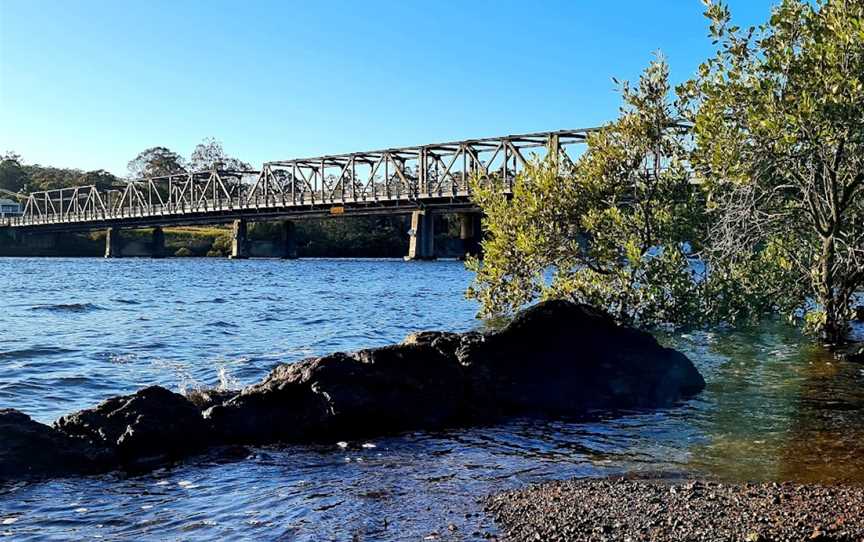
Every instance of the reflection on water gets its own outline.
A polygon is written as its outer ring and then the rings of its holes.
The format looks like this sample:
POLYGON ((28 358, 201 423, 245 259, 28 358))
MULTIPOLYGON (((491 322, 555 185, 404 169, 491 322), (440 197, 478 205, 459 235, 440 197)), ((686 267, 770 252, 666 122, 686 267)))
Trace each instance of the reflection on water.
MULTIPOLYGON (((512 420, 496 426, 431 433, 420 432, 369 441, 215 452, 154 473, 137 476, 111 475, 0 487, 0 534, 32 540, 51 538, 357 540, 477 539, 493 529, 476 500, 488 493, 546 479, 640 471, 702 474, 728 480, 864 481, 864 367, 840 362, 778 323, 745 332, 677 334, 661 339, 689 354, 709 382, 705 393, 676 408, 567 421, 512 420)), ((43 420, 155 382, 177 389, 194 385, 245 384, 261 378, 274 364, 328 351, 389 343, 416 329, 470 329, 475 307, 461 296, 469 276, 456 261, 414 265, 391 261, 276 261, 12 260, 0 260, 0 290, 6 294, 7 309, 0 317, 0 408, 17 407, 43 420)))

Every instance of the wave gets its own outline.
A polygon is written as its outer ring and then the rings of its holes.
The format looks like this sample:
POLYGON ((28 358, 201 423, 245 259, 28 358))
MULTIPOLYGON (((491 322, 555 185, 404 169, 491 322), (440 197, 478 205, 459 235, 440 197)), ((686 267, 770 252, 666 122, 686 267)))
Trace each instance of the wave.
POLYGON ((235 324, 219 320, 219 321, 210 322, 206 324, 206 325, 210 327, 225 328, 235 328, 239 327, 235 324))
POLYGON ((76 350, 54 347, 34 347, 24 349, 5 351, 0 351, 0 360, 15 360, 36 358, 48 356, 64 354, 76 352, 76 350))
POLYGON ((101 307, 91 303, 72 303, 70 304, 49 304, 32 306, 29 310, 36 311, 59 312, 70 312, 75 313, 86 312, 96 310, 105 310, 101 307))

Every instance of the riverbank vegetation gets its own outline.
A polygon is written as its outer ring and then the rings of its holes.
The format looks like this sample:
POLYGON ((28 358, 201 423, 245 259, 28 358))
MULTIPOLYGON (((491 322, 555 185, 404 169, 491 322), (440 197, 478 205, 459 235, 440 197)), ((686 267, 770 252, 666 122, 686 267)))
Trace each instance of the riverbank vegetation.
POLYGON ((731 324, 757 320, 777 311, 832 344, 844 342, 857 292, 864 288, 864 6, 860 2, 783 0, 763 26, 744 29, 734 26, 728 8, 721 3, 709 3, 706 13, 717 54, 700 65, 697 76, 673 90, 662 57, 651 63, 635 86, 621 84, 623 104, 618 120, 589 135, 587 149, 572 165, 554 156, 536 160, 515 182, 512 198, 505 198, 491 185, 476 184, 477 201, 486 213, 485 259, 468 262, 477 276, 467 295, 480 301, 484 315, 508 313, 537 298, 568 298, 609 309, 620 321, 646 326, 669 323, 678 325, 731 324))

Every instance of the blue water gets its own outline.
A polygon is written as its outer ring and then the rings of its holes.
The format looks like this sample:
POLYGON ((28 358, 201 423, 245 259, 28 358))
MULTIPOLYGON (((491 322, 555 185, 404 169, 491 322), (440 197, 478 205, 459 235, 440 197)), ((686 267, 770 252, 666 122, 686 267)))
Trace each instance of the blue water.
MULTIPOLYGON (((819 348, 808 346, 794 330, 776 324, 741 332, 673 334, 660 339, 687 352, 709 381, 707 392, 677 408, 577 423, 515 420, 492 427, 414 433, 362 442, 256 448, 238 458, 205 455, 147 475, 108 475, 0 487, 0 534, 18 539, 263 540, 475 540, 495 530, 476 500, 490 493, 545 479, 637 471, 691 472, 726 479, 864 481, 864 369, 835 361, 819 348)), ((260 379, 275 365, 326 352, 389 344, 418 329, 466 330, 483 326, 474 317, 477 307, 462 296, 471 276, 458 262, 410 263, 386 260, 194 260, 0 259, 0 285, 4 306, 0 314, 0 408, 15 407, 44 422, 112 396, 155 383, 180 391, 200 386, 240 386, 260 379)))

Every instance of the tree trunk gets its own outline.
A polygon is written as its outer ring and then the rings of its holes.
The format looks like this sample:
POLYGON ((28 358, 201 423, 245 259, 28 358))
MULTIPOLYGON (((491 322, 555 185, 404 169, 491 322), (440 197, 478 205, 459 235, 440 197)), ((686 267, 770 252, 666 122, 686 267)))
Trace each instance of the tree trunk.
POLYGON ((823 341, 829 344, 839 344, 845 341, 846 323, 842 308, 844 303, 838 302, 835 282, 834 269, 836 251, 834 235, 830 235, 822 239, 821 267, 819 291, 819 301, 825 314, 825 321, 821 334, 823 341))

